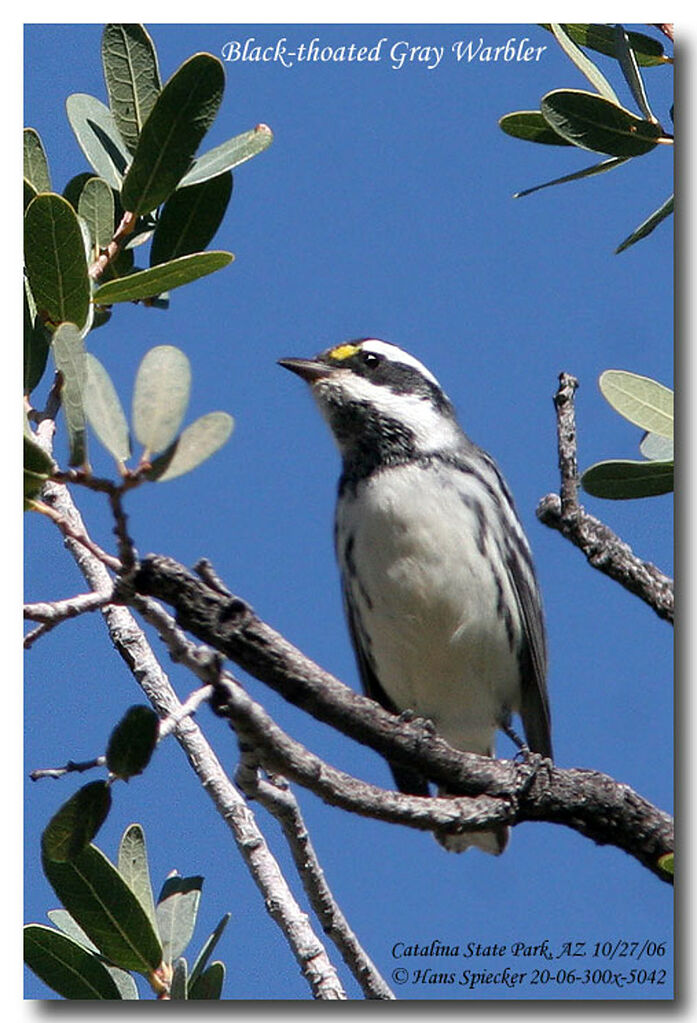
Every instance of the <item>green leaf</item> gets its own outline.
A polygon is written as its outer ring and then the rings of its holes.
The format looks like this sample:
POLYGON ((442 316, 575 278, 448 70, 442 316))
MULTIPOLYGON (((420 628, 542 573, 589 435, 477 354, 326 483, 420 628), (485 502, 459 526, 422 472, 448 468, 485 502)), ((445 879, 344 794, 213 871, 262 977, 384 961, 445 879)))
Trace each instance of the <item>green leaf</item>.
POLYGON ((221 61, 209 54, 199 53, 188 59, 169 80, 158 97, 142 130, 131 166, 124 180, 121 193, 124 208, 138 214, 147 213, 159 206, 175 189, 190 167, 199 144, 215 118, 222 99, 224 87, 224 73, 221 61))
MULTIPOLYGON (((567 24, 562 25, 571 38, 579 44, 611 57, 616 57, 615 35, 612 26, 605 24, 567 24)), ((629 41, 637 57, 639 64, 643 66, 657 66, 665 64, 668 59, 665 55, 663 46, 659 41, 642 33, 628 32, 629 41)), ((543 24, 543 28, 552 31, 550 24, 543 24)))
POLYGON ((42 834, 42 854, 53 861, 64 862, 75 859, 86 847, 96 835, 108 814, 111 804, 110 787, 104 780, 89 783, 81 788, 68 799, 51 819, 42 834))
POLYGON ((165 962, 174 962, 183 952, 189 943, 193 934, 199 905, 203 880, 202 876, 183 877, 176 876, 166 879, 159 897, 156 909, 158 929, 163 945, 163 958, 165 962))
MULTIPOLYGON (((53 924, 70 938, 90 951, 98 954, 99 950, 65 909, 56 909, 48 911, 47 915, 53 924)), ((115 983, 119 993, 119 997, 125 1000, 138 1000, 139 996, 133 977, 128 972, 107 963, 103 963, 115 983)))
POLYGON ((231 913, 226 913, 221 919, 215 929, 204 944, 195 962, 190 975, 189 982, 189 990, 190 992, 203 972, 230 918, 231 913))
POLYGON ((188 998, 187 973, 188 968, 186 959, 180 957, 174 965, 173 973, 170 991, 170 998, 173 1000, 185 1000, 188 998))
POLYGON ((148 864, 145 837, 142 827, 136 823, 132 823, 125 831, 121 839, 118 854, 118 870, 133 892, 155 928, 156 924, 155 909, 148 864))
POLYGON ((674 207, 674 196, 671 195, 667 200, 632 232, 620 245, 615 251, 617 255, 638 241, 649 235, 663 220, 673 213, 674 207))
POLYGON ((524 197, 545 188, 572 181, 579 180, 599 174, 615 168, 626 162, 630 157, 610 157, 610 158, 576 172, 572 173, 521 191, 514 194, 514 198, 524 197))
POLYGON ((55 862, 42 855, 43 869, 56 894, 70 914, 104 956, 123 969, 136 971, 147 976, 160 965, 162 954, 160 941, 138 900, 116 869, 99 849, 91 844, 71 862, 55 862))
POLYGON ((617 24, 615 28, 617 58, 620 64, 623 74, 635 101, 645 119, 658 124, 657 119, 651 111, 644 85, 639 69, 636 57, 630 45, 627 33, 621 24, 617 24))
POLYGON ((142 773, 149 762, 156 746, 159 732, 159 718, 151 708, 141 704, 130 707, 124 716, 111 733, 106 752, 106 762, 109 772, 125 780, 142 773))
POLYGON ((140 134, 161 90, 161 85, 156 52, 152 39, 141 24, 106 24, 102 37, 102 60, 110 107, 120 135, 130 152, 135 152, 140 134))
POLYGON ((81 327, 87 322, 90 303, 90 284, 81 228, 74 210, 64 198, 54 193, 43 193, 36 196, 27 207, 24 218, 24 248, 26 272, 37 309, 41 317, 56 325, 64 321, 69 321, 81 327))
POLYGON ((86 353, 86 380, 84 396, 84 409, 87 419, 101 442, 118 463, 122 464, 131 454, 128 424, 120 401, 113 384, 105 368, 91 353, 86 353))
POLYGON ((24 353, 24 393, 29 394, 39 384, 44 372, 50 346, 50 333, 38 317, 36 313, 36 307, 28 283, 25 278, 23 292, 23 331, 24 353))
POLYGON ((62 375, 61 397, 68 433, 70 455, 68 463, 72 466, 84 465, 87 457, 85 417, 83 405, 86 374, 86 365, 84 345, 80 330, 74 323, 61 323, 53 335, 52 348, 56 367, 62 375))
POLYGON ((31 201, 35 198, 38 193, 32 184, 25 178, 23 180, 23 210, 25 212, 31 201))
POLYGON ((602 96, 613 104, 620 106, 619 100, 611 85, 599 69, 575 43, 571 37, 560 24, 552 23, 550 27, 553 34, 567 55, 598 92, 602 96))
POLYGON ((594 496, 612 499, 630 499, 661 495, 673 491, 673 461, 650 461, 610 460, 594 464, 582 474, 581 482, 586 492, 594 496))
POLYGON ((606 370, 599 377, 599 387, 601 392, 610 405, 621 415, 635 425, 643 429, 672 439, 674 423, 674 397, 671 389, 650 378, 622 370, 606 370))
POLYGON ((570 142, 578 147, 617 156, 636 156, 645 154, 654 148, 663 134, 659 125, 640 119, 630 112, 600 96, 578 90, 555 90, 545 95, 541 102, 542 114, 551 127, 570 142))
POLYGON ((79 173, 71 178, 63 189, 63 196, 71 205, 76 212, 78 211, 79 201, 82 191, 86 183, 94 178, 94 173, 89 171, 79 173))
POLYGON ((200 417, 187 427, 162 455, 153 461, 148 477, 159 482, 164 482, 175 478, 194 469, 218 450, 227 440, 232 432, 234 425, 233 417, 224 412, 213 412, 200 417))
POLYGON ((674 853, 667 853, 659 857, 658 861, 658 865, 660 869, 672 876, 674 876, 674 853))
POLYGON ((92 177, 83 185, 78 200, 78 213, 85 221, 89 229, 92 246, 98 251, 107 248, 112 239, 114 232, 114 219, 115 215, 114 196, 111 186, 102 178, 92 177))
POLYGON ((499 126, 505 133, 513 137, 532 142, 552 145, 567 146, 572 144, 555 132, 547 123, 539 110, 535 111, 519 111, 510 113, 499 118, 499 126))
POLYGON ((215 177, 244 163, 270 146, 273 140, 273 133, 266 124, 260 123, 253 129, 229 139, 198 157, 192 167, 179 183, 181 188, 193 186, 215 177))
POLYGON ((41 139, 37 131, 32 128, 25 128, 23 135, 23 171, 24 177, 33 187, 38 192, 51 192, 51 187, 50 175, 46 156, 41 139))
POLYGON ((65 999, 120 999, 121 995, 111 975, 99 958, 65 935, 47 926, 36 924, 30 924, 24 927, 24 962, 41 980, 65 999))
POLYGON ((152 266, 203 250, 213 238, 222 220, 231 196, 233 184, 232 172, 228 172, 190 188, 180 188, 164 203, 153 239, 149 261, 152 266))
POLYGON ((109 305, 119 302, 149 299, 200 278, 227 266, 234 258, 232 253, 221 251, 211 251, 187 255, 149 269, 136 272, 125 277, 100 286, 93 295, 93 301, 98 304, 109 305))
POLYGON ((640 444, 640 452, 645 458, 656 461, 664 461, 673 460, 674 456, 674 443, 673 438, 668 438, 652 432, 646 432, 644 435, 640 444))
POLYGON ((52 472, 53 462, 49 455, 33 440, 31 434, 25 433, 23 439, 24 450, 23 455, 24 459, 23 472, 23 494, 26 510, 28 503, 37 498, 44 484, 52 472))
POLYGON ((220 961, 215 961, 198 979, 196 983, 189 989, 189 999, 220 999, 226 971, 224 963, 220 961))
POLYGON ((135 435, 145 449, 146 454, 164 450, 177 434, 189 402, 191 375, 189 360, 181 350, 173 346, 163 345, 154 347, 146 353, 138 369, 134 386, 132 418, 135 435))
POLYGON ((119 190, 129 162, 129 155, 120 136, 113 116, 108 108, 96 98, 87 94, 77 93, 69 96, 66 102, 67 116, 82 151, 98 176, 106 180, 114 189, 119 190))

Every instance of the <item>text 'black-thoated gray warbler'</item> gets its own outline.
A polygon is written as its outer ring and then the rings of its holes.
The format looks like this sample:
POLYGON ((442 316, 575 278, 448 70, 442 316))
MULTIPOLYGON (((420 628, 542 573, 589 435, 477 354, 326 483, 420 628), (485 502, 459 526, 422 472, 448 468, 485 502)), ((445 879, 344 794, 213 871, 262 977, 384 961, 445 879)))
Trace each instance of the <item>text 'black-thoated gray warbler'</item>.
MULTIPOLYGON (((552 757, 543 610, 530 551, 509 490, 493 459, 468 439, 457 422, 453 407, 435 377, 414 357, 385 341, 365 339, 338 345, 311 359, 281 359, 280 364, 306 381, 339 446, 343 461, 336 511, 335 540, 348 623, 365 693, 394 713, 408 709, 433 722, 439 734, 456 749, 494 757, 496 729, 510 730, 511 714, 519 713, 530 750, 552 757)), ((503 852, 510 829, 501 825, 493 830, 437 837, 448 848, 460 851, 474 845, 494 855, 503 852)), ((394 763, 391 768, 398 788, 405 793, 429 795, 428 781, 416 771, 394 763)))

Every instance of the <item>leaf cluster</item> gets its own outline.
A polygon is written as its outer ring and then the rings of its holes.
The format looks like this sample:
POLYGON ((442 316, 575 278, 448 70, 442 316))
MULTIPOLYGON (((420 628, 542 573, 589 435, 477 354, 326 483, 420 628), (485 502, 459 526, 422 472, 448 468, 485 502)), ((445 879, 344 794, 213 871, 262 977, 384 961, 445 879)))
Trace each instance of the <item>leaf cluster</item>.
MULTIPOLYGON (((87 335, 110 319, 114 304, 137 301, 149 307, 167 308, 171 291, 228 265, 234 257, 229 251, 205 251, 217 231, 233 193, 233 169, 271 145, 272 132, 262 124, 197 155, 201 143, 216 117, 223 97, 224 73, 220 59, 198 52, 183 63, 163 86, 154 43, 140 24, 108 24, 102 35, 102 60, 109 105, 87 94, 73 94, 66 101, 68 120, 92 171, 75 174, 60 194, 52 190, 49 165, 41 139, 33 127, 24 131, 24 392, 27 400, 43 377, 50 352, 58 372, 70 450, 69 465, 87 468, 87 421, 121 467, 130 453, 130 442, 119 400, 105 369, 86 349, 87 335), (149 241, 149 267, 136 267, 135 255, 149 241)), ((181 368, 185 359, 160 350, 140 367, 134 401, 135 433, 150 453, 159 452, 162 458, 150 478, 170 479, 195 467, 226 441, 233 426, 228 413, 215 412, 203 417, 175 438, 189 382, 181 368), (153 365, 174 370, 153 388, 153 365), (145 410, 143 393, 157 401, 151 411, 145 410)), ((36 507, 36 499, 52 468, 25 421, 25 507, 36 507)))
POLYGON ((607 370, 600 376, 599 385, 601 392, 610 405, 628 421, 644 430, 639 448, 644 460, 608 460, 594 464, 583 473, 581 480, 584 490, 595 496, 614 499, 628 499, 660 495, 673 491, 674 461, 674 396, 672 390, 652 379, 625 370, 607 370))
MULTIPOLYGON (((504 115, 499 122, 501 129, 510 136, 542 145, 569 146, 605 154, 607 159, 553 180, 516 193, 516 197, 526 196, 550 186, 583 179, 603 173, 650 152, 660 145, 673 145, 673 136, 665 130, 651 109, 640 69, 659 66, 670 63, 661 43, 641 33, 627 32, 621 25, 555 24, 542 26, 551 31, 569 58, 593 86, 595 92, 573 89, 555 89, 542 97, 539 110, 521 110, 504 115), (616 58, 639 112, 638 115, 626 109, 621 103, 612 85, 582 47, 616 58)), ((618 254, 652 232, 673 210, 673 195, 636 228, 617 248, 618 254)))
MULTIPOLYGON (((203 882, 201 876, 181 877, 175 871, 165 880, 156 903, 153 897, 144 833, 139 824, 130 824, 121 838, 116 866, 91 842, 77 851, 55 844, 56 818, 45 829, 42 844, 42 867, 62 906, 47 913, 52 926, 29 924, 24 927, 24 960, 38 977, 65 999, 115 999, 136 1000, 140 996, 132 973, 143 975, 159 998, 180 999, 220 999, 225 973, 224 963, 209 960, 231 914, 225 914, 201 948, 190 971, 183 954, 193 937, 203 882)), ((55 817, 64 816, 67 805, 55 817)))

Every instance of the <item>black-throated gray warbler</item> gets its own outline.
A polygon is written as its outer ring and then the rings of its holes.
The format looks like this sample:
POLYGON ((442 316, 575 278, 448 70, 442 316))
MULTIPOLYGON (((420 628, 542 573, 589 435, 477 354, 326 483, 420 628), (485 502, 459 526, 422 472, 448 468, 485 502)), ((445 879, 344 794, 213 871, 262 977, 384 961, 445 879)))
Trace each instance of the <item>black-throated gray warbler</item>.
MULTIPOLYGON (((509 490, 492 458, 468 439, 458 424, 453 407, 434 376, 414 357, 385 341, 365 339, 338 345, 311 359, 282 359, 279 363, 308 382, 314 397, 339 446, 343 461, 336 511, 335 545, 342 578, 345 611, 365 693, 395 713, 409 709, 433 722, 439 734, 456 749, 492 756, 497 728, 510 732, 511 713, 520 713, 529 749, 552 757, 546 674, 546 647, 542 606, 530 551, 509 490)), ((459 851, 474 845, 494 855, 503 851, 509 836, 507 826, 492 830, 437 837, 447 848, 459 851)), ((413 769, 391 764, 400 791, 428 796, 428 781, 413 769)))

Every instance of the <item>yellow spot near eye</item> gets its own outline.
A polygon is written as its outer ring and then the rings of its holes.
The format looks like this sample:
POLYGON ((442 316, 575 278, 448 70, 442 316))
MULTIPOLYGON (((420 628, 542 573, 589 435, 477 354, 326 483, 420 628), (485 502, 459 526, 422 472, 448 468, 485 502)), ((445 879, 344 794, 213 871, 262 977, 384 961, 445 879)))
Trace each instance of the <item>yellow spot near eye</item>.
POLYGON ((355 355, 359 350, 359 346, 352 344, 342 344, 332 349, 329 354, 332 360, 343 361, 355 355))

